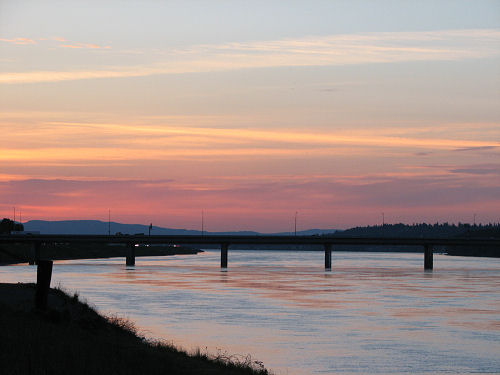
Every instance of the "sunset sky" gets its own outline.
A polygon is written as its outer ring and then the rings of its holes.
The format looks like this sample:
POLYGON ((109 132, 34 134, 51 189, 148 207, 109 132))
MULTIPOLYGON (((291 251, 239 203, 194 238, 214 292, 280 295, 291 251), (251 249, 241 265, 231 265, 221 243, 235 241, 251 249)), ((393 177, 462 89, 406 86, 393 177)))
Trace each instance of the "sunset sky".
POLYGON ((478 222, 500 222, 500 1, 353 1, 45 1, 1 0, 0 11, 0 217, 13 217, 13 207, 22 212, 22 220, 108 219, 108 208, 114 221, 199 230, 202 209, 207 231, 254 230, 264 232, 291 231, 298 211, 298 229, 335 228, 381 224, 383 211, 386 223, 441 222, 472 222, 474 213, 478 222))

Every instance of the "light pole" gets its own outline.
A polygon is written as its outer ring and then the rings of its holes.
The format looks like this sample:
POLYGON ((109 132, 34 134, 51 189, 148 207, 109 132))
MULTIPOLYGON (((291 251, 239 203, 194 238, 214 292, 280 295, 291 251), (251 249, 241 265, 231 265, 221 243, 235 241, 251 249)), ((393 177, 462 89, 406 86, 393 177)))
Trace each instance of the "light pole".
POLYGON ((204 212, 202 209, 201 214, 201 235, 204 236, 204 212))

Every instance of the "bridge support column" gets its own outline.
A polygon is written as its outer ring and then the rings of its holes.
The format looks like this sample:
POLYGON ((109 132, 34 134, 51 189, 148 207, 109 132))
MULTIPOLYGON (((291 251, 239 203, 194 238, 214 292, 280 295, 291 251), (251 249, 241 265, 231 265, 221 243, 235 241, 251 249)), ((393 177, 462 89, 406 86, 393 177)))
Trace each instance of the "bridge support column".
POLYGON ((28 251, 28 259, 29 265, 33 265, 38 264, 38 262, 40 258, 40 253, 41 243, 39 242, 34 242, 30 244, 30 248, 28 251))
POLYGON ((221 244, 221 268, 227 268, 228 264, 228 252, 229 244, 221 244))
POLYGON ((127 245, 126 266, 135 266, 135 245, 134 243, 130 243, 128 244, 127 245))
POLYGON ((324 243, 325 255, 325 270, 331 270, 332 258, 331 252, 332 253, 331 247, 332 249, 332 244, 327 244, 329 243, 325 244, 324 243))
POLYGON ((432 270, 433 268, 433 250, 431 245, 426 244, 425 246, 424 244, 424 269, 427 270, 432 270))

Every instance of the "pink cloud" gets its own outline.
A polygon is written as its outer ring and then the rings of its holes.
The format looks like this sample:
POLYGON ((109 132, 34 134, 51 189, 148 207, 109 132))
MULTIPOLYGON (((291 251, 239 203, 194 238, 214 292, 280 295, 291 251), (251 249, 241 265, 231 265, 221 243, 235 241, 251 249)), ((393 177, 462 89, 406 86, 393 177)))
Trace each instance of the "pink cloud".
POLYGON ((108 46, 100 46, 96 44, 88 43, 84 43, 76 42, 78 43, 70 44, 62 44, 58 46, 62 48, 82 49, 109 49, 112 47, 108 46))
POLYGON ((8 215, 14 205, 23 209, 25 219, 94 219, 105 218, 108 209, 112 209, 114 220, 131 223, 154 222, 160 226, 197 229, 201 209, 205 211, 208 230, 256 230, 264 232, 289 231, 295 210, 299 212, 299 228, 341 228, 378 223, 381 211, 386 213, 386 222, 406 222, 467 221, 471 212, 476 212, 482 221, 496 221, 500 205, 499 184, 471 183, 470 179, 452 174, 432 177, 413 176, 399 177, 361 176, 351 181, 345 178, 305 178, 300 181, 277 177, 256 180, 252 177, 229 181, 225 179, 202 179, 194 183, 169 180, 96 180, 42 179, 14 180, 0 183, 0 215, 8 215))
POLYGON ((62 48, 66 48, 79 49, 84 48, 83 46, 77 45, 73 45, 66 44, 62 45, 60 45, 58 46, 62 48))

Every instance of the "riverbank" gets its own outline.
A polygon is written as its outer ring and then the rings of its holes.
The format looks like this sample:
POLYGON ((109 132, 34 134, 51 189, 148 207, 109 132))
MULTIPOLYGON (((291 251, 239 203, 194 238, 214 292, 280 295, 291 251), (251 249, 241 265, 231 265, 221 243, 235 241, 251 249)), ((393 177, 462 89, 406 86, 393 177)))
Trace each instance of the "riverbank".
MULTIPOLYGON (((97 259, 101 258, 126 257, 127 253, 127 246, 120 244, 61 244, 45 244, 40 248, 42 258, 46 259, 55 260, 97 259)), ((182 246, 157 245, 149 246, 136 246, 135 253, 136 257, 147 256, 160 256, 183 255, 197 254, 204 251, 198 249, 182 246)), ((2 244, 0 247, 0 265, 4 265, 29 262, 30 244, 2 244)))
POLYGON ((79 300, 78 295, 70 296, 58 289, 50 289, 47 310, 42 312, 33 308, 35 284, 0 284, 0 361, 3 374, 97 374, 192 374, 263 375, 269 372, 259 363, 246 358, 240 359, 212 356, 201 353, 188 354, 172 345, 148 340, 138 334, 131 322, 115 317, 105 317, 100 315, 86 303, 79 300))

